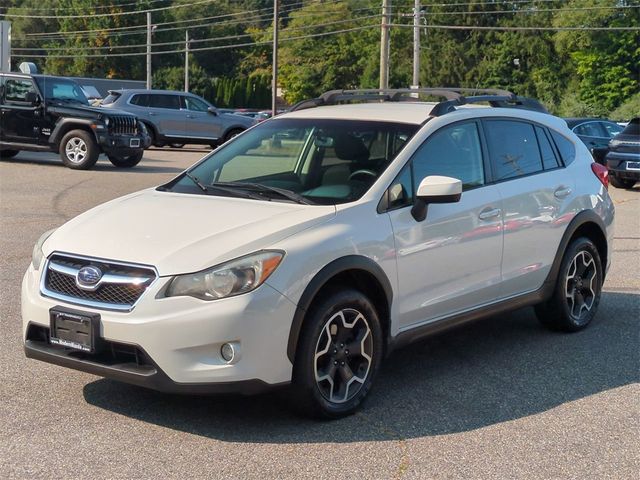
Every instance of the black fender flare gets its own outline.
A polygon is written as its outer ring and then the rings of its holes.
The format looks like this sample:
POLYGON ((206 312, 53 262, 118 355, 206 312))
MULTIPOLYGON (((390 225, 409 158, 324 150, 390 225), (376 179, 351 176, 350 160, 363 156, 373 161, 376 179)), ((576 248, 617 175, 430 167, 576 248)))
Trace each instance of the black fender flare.
POLYGON ((90 119, 64 118, 59 120, 49 137, 48 143, 58 145, 64 135, 62 132, 66 132, 78 128, 73 128, 76 126, 83 130, 87 130, 92 133, 97 144, 98 143, 96 133, 90 126, 95 122, 95 119, 90 119))
MULTIPOLYGON (((588 223, 595 224, 599 229, 606 241, 606 228, 602 219, 595 213, 591 210, 583 210, 574 216, 574 217, 569 223, 562 237, 549 273, 543 284, 543 298, 548 298, 552 295, 556 282, 561 263, 565 252, 571 239, 579 228, 588 223)), ((603 280, 606 269, 606 260, 603 266, 603 280)), ((609 247, 607 244, 607 258, 609 255, 609 247)))
POLYGON ((343 272, 351 270, 360 270, 372 275, 377 279, 384 291, 388 306, 392 305, 393 292, 390 281, 382 268, 373 260, 367 257, 359 255, 348 255, 332 261, 322 268, 307 285, 298 303, 294 315, 289 335, 287 346, 287 355, 292 364, 295 362, 295 358, 299 337, 302 330, 305 315, 319 291, 325 286, 330 279, 343 272))

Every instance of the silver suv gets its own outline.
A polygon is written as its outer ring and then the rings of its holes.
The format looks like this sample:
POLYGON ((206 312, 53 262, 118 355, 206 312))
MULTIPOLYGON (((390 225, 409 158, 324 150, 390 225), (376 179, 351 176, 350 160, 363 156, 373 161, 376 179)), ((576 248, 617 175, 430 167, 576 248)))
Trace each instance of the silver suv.
POLYGON ((112 90, 102 103, 102 107, 115 108, 135 114, 146 126, 152 138, 152 144, 159 146, 169 145, 181 146, 187 143, 209 145, 214 148, 257 123, 254 119, 220 112, 203 98, 187 92, 130 89, 132 90, 112 90))

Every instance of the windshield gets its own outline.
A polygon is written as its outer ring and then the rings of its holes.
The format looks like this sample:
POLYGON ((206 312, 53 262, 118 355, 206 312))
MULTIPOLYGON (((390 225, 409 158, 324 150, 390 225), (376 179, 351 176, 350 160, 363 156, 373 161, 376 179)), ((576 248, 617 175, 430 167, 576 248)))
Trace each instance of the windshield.
POLYGON ((36 81, 46 100, 53 100, 74 102, 88 105, 89 103, 81 87, 74 81, 69 79, 52 77, 36 77, 36 81))
POLYGON ((236 196, 266 200, 293 201, 297 198, 299 203, 330 204, 345 203, 359 199, 387 167, 417 129, 417 125, 381 122, 321 119, 285 119, 267 121, 243 134, 202 160, 188 171, 189 175, 184 175, 166 185, 161 189, 178 192, 236 196))

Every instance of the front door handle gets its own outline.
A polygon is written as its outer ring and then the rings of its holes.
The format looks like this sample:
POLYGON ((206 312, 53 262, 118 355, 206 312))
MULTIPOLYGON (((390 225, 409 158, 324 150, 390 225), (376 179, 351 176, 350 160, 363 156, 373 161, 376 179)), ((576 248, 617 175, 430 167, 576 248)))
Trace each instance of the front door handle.
POLYGON ((484 221, 492 219, 497 217, 501 215, 501 209, 495 208, 487 208, 480 212, 479 217, 479 219, 484 221))
POLYGON ((157 115, 157 114, 153 112, 149 112, 150 117, 151 116, 153 116, 157 115))
POLYGON ((554 192, 554 196, 559 199, 565 198, 566 197, 571 194, 572 190, 570 187, 566 186, 562 185, 564 186, 559 186, 554 192))

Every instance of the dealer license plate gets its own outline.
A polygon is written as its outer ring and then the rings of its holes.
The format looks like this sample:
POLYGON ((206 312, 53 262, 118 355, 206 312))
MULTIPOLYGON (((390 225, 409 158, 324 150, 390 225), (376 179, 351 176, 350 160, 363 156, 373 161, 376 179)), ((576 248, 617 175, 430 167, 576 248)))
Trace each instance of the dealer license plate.
POLYGON ((95 353, 99 329, 100 315, 86 312, 80 312, 62 307, 54 307, 50 309, 50 343, 84 352, 91 353, 95 353))

